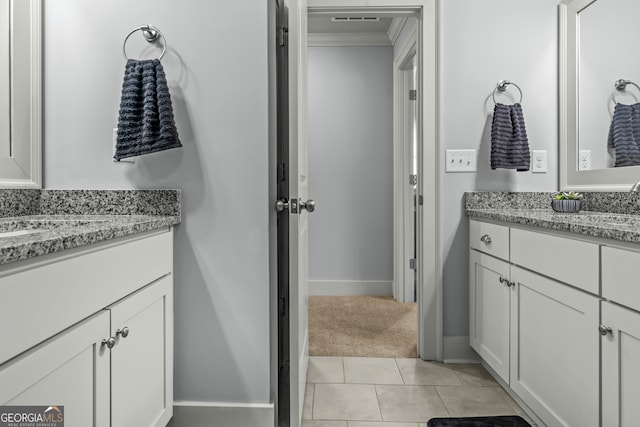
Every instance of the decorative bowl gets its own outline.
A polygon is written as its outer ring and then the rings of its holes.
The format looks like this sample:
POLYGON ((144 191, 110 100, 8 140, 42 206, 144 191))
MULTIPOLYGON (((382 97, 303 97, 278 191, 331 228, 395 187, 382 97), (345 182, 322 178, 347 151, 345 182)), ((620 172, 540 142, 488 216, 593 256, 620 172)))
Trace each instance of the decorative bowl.
POLYGON ((553 210, 557 212, 570 213, 576 213, 580 211, 581 207, 581 200, 577 199, 578 200, 568 200, 566 199, 558 200, 555 199, 551 201, 551 206, 553 210))

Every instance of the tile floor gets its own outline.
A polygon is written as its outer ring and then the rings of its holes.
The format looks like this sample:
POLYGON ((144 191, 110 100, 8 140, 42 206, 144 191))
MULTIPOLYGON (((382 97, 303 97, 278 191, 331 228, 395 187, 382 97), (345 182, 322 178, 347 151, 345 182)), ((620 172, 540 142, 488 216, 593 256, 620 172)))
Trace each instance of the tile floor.
POLYGON ((487 372, 481 365, 463 365, 426 362, 419 359, 369 358, 347 357, 310 357, 304 406, 302 427, 426 427, 426 423, 431 417, 507 415, 524 415, 519 407, 487 372))

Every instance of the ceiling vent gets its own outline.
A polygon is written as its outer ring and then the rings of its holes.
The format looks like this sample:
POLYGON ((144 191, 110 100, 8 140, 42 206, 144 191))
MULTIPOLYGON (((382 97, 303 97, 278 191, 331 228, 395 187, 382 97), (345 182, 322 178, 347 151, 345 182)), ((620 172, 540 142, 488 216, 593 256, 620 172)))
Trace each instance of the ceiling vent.
POLYGON ((381 19, 378 17, 361 17, 350 16, 346 17, 332 17, 331 20, 333 22, 377 22, 381 19))

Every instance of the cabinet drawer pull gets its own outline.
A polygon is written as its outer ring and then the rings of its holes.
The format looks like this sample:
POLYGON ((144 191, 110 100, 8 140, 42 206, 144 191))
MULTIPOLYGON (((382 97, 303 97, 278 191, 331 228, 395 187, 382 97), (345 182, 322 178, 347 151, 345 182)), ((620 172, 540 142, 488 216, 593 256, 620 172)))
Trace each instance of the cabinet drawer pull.
POLYGON ((108 338, 110 339, 103 339, 101 345, 104 346, 106 345, 109 349, 113 348, 115 346, 116 342, 115 338, 113 337, 108 338))
POLYGON ((504 283, 507 282, 508 284, 508 279, 505 278, 501 276, 499 279, 500 283, 504 283))
POLYGON ((491 244, 492 240, 490 236, 488 234, 484 234, 480 239, 482 242, 488 245, 491 244))
POLYGON ((604 325, 600 325, 599 327, 599 331, 602 336, 605 336, 609 334, 612 334, 612 328, 604 325))
POLYGON ((122 335, 122 338, 126 338, 129 334, 129 328, 125 326, 120 330, 121 329, 116 330, 116 336, 122 335))
POLYGON ((515 281, 509 281, 508 284, 509 287, 514 287, 516 285, 515 281))

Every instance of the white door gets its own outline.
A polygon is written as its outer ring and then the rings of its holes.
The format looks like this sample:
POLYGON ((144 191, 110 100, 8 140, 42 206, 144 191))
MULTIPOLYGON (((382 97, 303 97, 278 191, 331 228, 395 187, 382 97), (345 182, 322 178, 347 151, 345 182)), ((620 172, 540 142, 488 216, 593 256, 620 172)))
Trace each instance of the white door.
POLYGON ((307 0, 286 0, 285 4, 288 14, 288 93, 289 129, 289 274, 290 356, 290 427, 299 427, 301 422, 308 363, 308 215, 311 208, 307 210, 308 194, 308 179, 307 105, 307 0))

